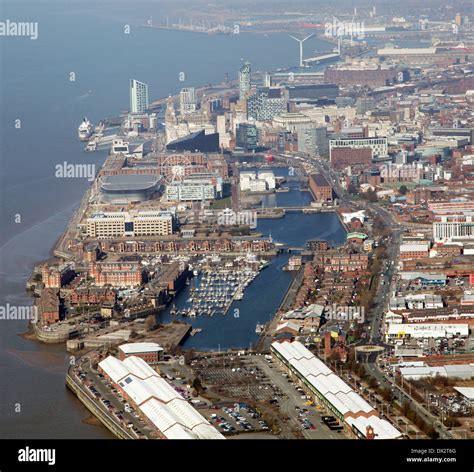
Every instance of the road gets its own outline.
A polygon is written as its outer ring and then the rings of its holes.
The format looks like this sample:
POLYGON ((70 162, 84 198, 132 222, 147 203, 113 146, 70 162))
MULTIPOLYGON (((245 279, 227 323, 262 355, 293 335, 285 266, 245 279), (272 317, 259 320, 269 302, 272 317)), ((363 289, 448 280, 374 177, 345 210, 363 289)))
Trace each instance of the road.
MULTIPOLYGON (((386 241, 386 259, 383 263, 381 276, 377 291, 365 321, 369 332, 368 339, 359 341, 358 345, 369 344, 383 346, 386 350, 392 347, 384 344, 383 331, 384 312, 387 310, 390 293, 396 289, 396 275, 399 251, 402 235, 406 228, 395 221, 390 212, 378 204, 364 201, 357 203, 363 208, 378 216, 383 222, 385 226, 392 230, 386 241)), ((451 434, 446 430, 439 420, 410 395, 400 387, 394 384, 377 365, 377 358, 381 352, 374 352, 361 358, 367 373, 376 380, 380 387, 389 388, 400 403, 408 401, 412 404, 419 415, 429 424, 433 426, 442 439, 452 438, 451 434)), ((311 163, 316 166, 319 171, 331 184, 340 204, 347 205, 353 205, 348 194, 340 185, 338 176, 331 167, 329 163, 323 160, 312 160, 311 163)))

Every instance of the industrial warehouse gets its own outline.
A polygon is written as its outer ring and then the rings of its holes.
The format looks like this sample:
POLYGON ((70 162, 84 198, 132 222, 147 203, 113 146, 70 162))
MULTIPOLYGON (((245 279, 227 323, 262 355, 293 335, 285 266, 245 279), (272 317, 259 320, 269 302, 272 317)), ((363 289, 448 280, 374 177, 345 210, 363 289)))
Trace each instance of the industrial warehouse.
POLYGON ((99 369, 113 384, 139 411, 158 432, 163 439, 224 439, 224 437, 177 392, 163 379, 142 359, 135 356, 128 357, 122 361, 112 356, 108 357, 99 363, 99 369))
POLYGON ((402 434, 387 421, 380 418, 376 410, 301 343, 297 341, 293 342, 274 342, 271 346, 272 353, 289 369, 290 373, 296 375, 303 385, 313 393, 316 401, 320 403, 333 413, 344 425, 350 431, 358 438, 391 439, 401 438, 402 434))

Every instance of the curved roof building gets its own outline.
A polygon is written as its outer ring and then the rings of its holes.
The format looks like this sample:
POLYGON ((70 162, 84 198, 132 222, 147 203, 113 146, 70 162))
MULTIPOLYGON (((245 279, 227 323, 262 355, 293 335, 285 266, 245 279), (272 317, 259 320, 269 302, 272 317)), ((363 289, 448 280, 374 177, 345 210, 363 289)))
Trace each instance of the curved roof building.
POLYGON ((121 204, 125 204, 145 201, 150 198, 153 194, 159 190, 162 177, 160 175, 146 174, 132 174, 128 175, 114 175, 101 177, 101 193, 104 200, 111 203, 121 204))

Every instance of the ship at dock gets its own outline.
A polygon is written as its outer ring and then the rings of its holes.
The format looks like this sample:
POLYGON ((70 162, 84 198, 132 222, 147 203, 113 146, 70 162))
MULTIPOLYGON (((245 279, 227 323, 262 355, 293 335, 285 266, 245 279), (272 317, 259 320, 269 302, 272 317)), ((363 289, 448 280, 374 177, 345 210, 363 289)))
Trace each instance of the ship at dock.
POLYGON ((78 131, 78 136, 81 141, 87 141, 92 135, 94 131, 94 127, 92 123, 85 117, 80 125, 79 124, 78 131))

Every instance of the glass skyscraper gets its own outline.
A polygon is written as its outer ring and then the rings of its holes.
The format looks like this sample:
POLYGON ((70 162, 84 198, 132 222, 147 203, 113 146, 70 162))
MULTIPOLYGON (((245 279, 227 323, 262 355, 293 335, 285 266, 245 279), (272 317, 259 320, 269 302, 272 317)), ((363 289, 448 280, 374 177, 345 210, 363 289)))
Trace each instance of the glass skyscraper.
POLYGON ((242 66, 239 71, 239 100, 245 99, 250 91, 251 85, 251 67, 250 63, 246 62, 242 66))

